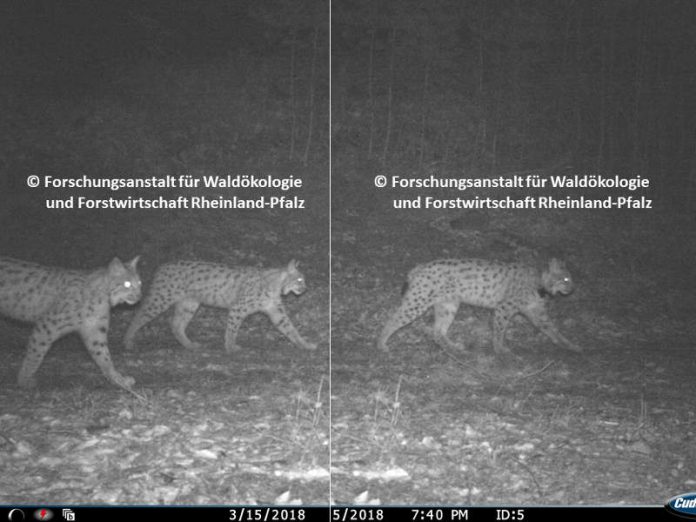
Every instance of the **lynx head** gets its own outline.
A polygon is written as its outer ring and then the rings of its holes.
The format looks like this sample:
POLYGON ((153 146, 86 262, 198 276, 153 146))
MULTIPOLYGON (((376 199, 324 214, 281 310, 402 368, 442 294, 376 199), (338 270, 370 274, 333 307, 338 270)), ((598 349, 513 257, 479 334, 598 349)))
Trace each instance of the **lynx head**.
POLYGON ((292 292, 297 295, 301 294, 306 290, 305 279, 303 274, 298 270, 299 264, 296 260, 292 260, 283 272, 283 279, 281 291, 282 295, 286 295, 292 292))
POLYGON ((566 295, 570 294, 573 290, 574 287, 572 279, 564 263, 553 257, 550 262, 547 270, 544 271, 542 275, 542 284, 544 291, 551 295, 561 294, 566 295))
POLYGON ((108 273, 110 293, 110 302, 111 306, 115 306, 121 303, 134 304, 140 300, 141 296, 141 280, 137 270, 137 266, 140 256, 137 256, 125 264, 116 257, 110 263, 107 269, 108 273))

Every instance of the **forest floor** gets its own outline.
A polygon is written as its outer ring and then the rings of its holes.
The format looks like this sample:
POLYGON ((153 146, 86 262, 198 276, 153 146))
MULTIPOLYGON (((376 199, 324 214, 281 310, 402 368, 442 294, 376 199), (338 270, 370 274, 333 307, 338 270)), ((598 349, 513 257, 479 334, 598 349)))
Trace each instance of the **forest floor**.
POLYGON ((694 270, 672 231, 686 225, 643 221, 640 216, 531 215, 516 213, 492 215, 387 211, 384 201, 364 197, 352 207, 350 193, 337 184, 332 223, 332 287, 329 293, 326 194, 309 194, 314 211, 269 214, 219 213, 134 214, 88 223, 80 214, 24 215, 22 221, 7 221, 6 252, 11 255, 43 263, 77 267, 99 266, 115 254, 127 259, 140 252, 146 292, 155 267, 171 259, 203 259, 237 265, 279 266, 297 257, 307 277, 308 292, 284 299, 297 330, 321 347, 314 354, 296 349, 262 315, 248 318, 239 335, 243 351, 228 356, 223 349, 224 311, 202 308, 189 327, 190 338, 205 343, 201 353, 189 353, 177 345, 163 316, 140 331, 135 354, 124 353, 120 341, 134 310, 122 306, 113 310, 109 344, 118 370, 135 378, 139 399, 107 383, 75 335, 57 342, 39 370, 37 391, 18 390, 14 384, 30 328, 10 321, 0 321, 5 365, 0 366, 0 457, 6 471, 0 479, 0 503, 233 504, 321 504, 334 503, 510 505, 661 504, 675 494, 696 488, 693 380, 694 299, 680 281, 694 281, 694 270), (513 322, 506 339, 514 354, 500 358, 491 352, 490 311, 462 306, 450 334, 469 349, 453 354, 436 347, 423 332, 428 316, 394 334, 389 354, 378 353, 373 344, 387 316, 397 306, 404 277, 415 264, 441 257, 477 257, 510 261, 521 251, 566 259, 577 287, 573 295, 552 300, 549 311, 563 334, 587 350, 580 355, 560 350, 522 318, 513 322), (331 367, 329 371, 329 297, 332 305, 331 367))
POLYGON ((37 390, 27 391, 16 388, 16 377, 31 327, 4 319, 0 322, 4 363, 0 368, 0 459, 4 465, 0 483, 0 503, 161 504, 282 504, 327 505, 329 492, 328 227, 326 215, 327 197, 309 194, 307 212, 187 212, 92 216, 69 213, 25 215, 22 221, 7 221, 7 252, 16 257, 53 265, 87 268, 107 263, 115 254, 125 259, 142 253, 141 270, 146 292, 156 267, 167 260, 194 259, 237 265, 280 267, 297 258, 308 283, 305 294, 283 298, 289 315, 300 334, 320 347, 311 353, 295 347, 260 313, 244 321, 237 340, 243 350, 230 355, 224 352, 225 310, 202 307, 188 327, 189 336, 203 344, 203 350, 189 353, 173 339, 166 312, 139 331, 134 353, 124 351, 121 342, 134 308, 120 306, 112 310, 110 349, 117 370, 136 379, 135 396, 108 383, 91 359, 78 336, 72 334, 56 342, 39 369, 37 390), (26 240, 28 230, 36 232, 31 242, 26 240))
POLYGON ((332 493, 337 503, 500 505, 662 504, 675 494, 696 489, 694 441, 696 399, 693 393, 694 299, 679 282, 681 276, 693 281, 693 268, 683 265, 673 245, 656 245, 672 240, 671 226, 649 217, 612 215, 495 213, 493 217, 474 213, 422 213, 387 210, 386 198, 357 202, 355 213, 336 211, 343 217, 333 221, 332 341, 332 493), (390 312, 398 305, 405 275, 416 264, 441 257, 476 257, 512 261, 520 248, 544 257, 557 256, 566 260, 577 288, 572 295, 551 300, 549 312, 563 334, 586 349, 581 355, 561 350, 520 316, 507 332, 506 343, 513 355, 493 355, 489 310, 462 305, 449 335, 468 349, 453 354, 436 346, 426 335, 427 316, 400 330, 391 339, 388 355, 376 350, 375 340, 390 312))

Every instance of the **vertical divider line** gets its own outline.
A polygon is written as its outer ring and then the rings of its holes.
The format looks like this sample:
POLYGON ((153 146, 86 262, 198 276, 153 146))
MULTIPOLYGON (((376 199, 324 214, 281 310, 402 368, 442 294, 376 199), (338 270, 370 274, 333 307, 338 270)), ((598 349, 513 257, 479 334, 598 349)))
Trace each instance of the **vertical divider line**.
POLYGON ((329 189, 328 200, 329 242, 329 256, 328 260, 329 276, 329 315, 328 319, 329 333, 329 350, 328 401, 329 423, 328 443, 329 457, 328 461, 329 483, 329 494, 328 503, 330 508, 333 499, 332 488, 332 336, 332 290, 333 283, 332 260, 332 151, 332 38, 332 0, 328 0, 329 28, 328 36, 329 40, 329 55, 328 59, 329 67, 329 105, 328 109, 329 137, 329 158, 328 185, 329 189))

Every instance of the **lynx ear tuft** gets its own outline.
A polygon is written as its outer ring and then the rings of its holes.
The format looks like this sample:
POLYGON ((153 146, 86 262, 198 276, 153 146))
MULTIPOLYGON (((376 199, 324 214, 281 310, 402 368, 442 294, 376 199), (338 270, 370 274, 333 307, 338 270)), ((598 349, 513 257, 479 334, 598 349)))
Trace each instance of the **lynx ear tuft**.
POLYGON ((137 255, 137 256, 127 263, 126 263, 128 267, 132 270, 135 270, 139 261, 141 257, 141 255, 137 255))

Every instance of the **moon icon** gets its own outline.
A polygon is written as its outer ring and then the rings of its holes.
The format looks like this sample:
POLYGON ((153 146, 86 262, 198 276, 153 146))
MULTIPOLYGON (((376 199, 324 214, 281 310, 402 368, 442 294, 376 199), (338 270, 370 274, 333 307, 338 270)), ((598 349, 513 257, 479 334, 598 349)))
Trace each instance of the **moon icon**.
POLYGON ((10 510, 8 514, 8 521, 11 522, 22 522, 25 520, 25 516, 23 511, 19 509, 15 508, 15 509, 10 510))

